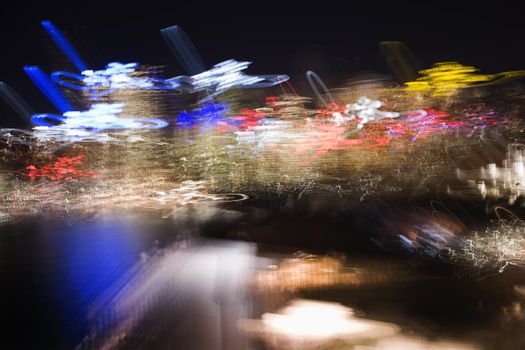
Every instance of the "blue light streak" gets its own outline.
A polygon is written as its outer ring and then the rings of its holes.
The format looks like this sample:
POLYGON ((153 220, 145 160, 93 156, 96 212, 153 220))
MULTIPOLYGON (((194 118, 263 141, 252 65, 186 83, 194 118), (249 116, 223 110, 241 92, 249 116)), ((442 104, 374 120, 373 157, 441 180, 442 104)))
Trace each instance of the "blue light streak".
POLYGON ((53 120, 59 123, 63 123, 66 119, 62 116, 53 114, 34 114, 31 118, 31 123, 36 126, 54 126, 54 124, 49 123, 48 120, 53 120))
POLYGON ((35 66, 25 66, 24 70, 29 77, 35 84, 46 96, 62 114, 63 113, 73 110, 73 108, 68 100, 63 93, 59 90, 48 76, 39 68, 35 66))
POLYGON ((41 24, 51 38, 76 67, 80 72, 87 70, 88 68, 83 61, 79 54, 73 46, 60 30, 56 27, 49 21, 42 21, 41 24))
POLYGON ((228 104, 224 103, 220 103, 208 102, 201 107, 195 109, 190 112, 184 112, 180 113, 176 120, 179 127, 188 128, 192 127, 199 126, 203 127, 204 129, 215 126, 218 122, 226 120, 225 114, 228 110, 228 104))

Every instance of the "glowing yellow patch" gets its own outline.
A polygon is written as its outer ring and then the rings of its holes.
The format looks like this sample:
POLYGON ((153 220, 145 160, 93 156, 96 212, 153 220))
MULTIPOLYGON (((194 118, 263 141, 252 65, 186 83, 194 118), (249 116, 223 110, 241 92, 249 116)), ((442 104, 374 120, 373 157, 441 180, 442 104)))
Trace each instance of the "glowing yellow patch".
POLYGON ((440 62, 435 64, 429 69, 423 70, 419 72, 422 76, 415 81, 405 83, 407 92, 430 92, 433 97, 446 97, 454 95, 458 89, 474 86, 486 85, 525 76, 525 71, 518 71, 504 72, 496 74, 477 74, 477 68, 470 66, 464 66, 456 62, 440 62))

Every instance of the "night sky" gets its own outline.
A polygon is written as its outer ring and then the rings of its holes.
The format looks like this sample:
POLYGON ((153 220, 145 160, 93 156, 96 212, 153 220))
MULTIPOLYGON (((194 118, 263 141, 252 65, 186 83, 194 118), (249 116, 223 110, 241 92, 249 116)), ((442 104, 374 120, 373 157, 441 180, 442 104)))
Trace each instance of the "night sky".
MULTIPOLYGON (((139 1, 139 5, 132 3, 87 2, 73 1, 66 3, 7 1, 1 4, 2 60, 0 79, 16 89, 35 109, 48 107, 48 103, 21 70, 24 65, 38 65, 49 72, 57 68, 68 68, 57 64, 57 56, 49 53, 56 49, 39 24, 41 20, 50 20, 70 37, 90 66, 100 70, 108 61, 135 62, 167 66, 166 75, 178 75, 183 73, 161 38, 159 29, 176 24, 181 25, 193 41, 208 66, 229 58, 254 62, 247 72, 264 74, 281 73, 288 74, 299 87, 304 83, 304 72, 309 69, 316 70, 331 87, 351 77, 353 71, 367 69, 388 74, 388 68, 379 49, 378 42, 388 40, 403 41, 411 48, 423 68, 435 62, 453 60, 480 68, 485 74, 525 68, 525 49, 523 15, 518 1, 499 1, 486 4, 478 1, 425 1, 381 2, 374 1, 318 2, 270 2, 256 1, 226 5, 220 2, 170 1, 159 4, 149 1, 139 1)), ((10 116, 11 112, 2 105, 0 111, 10 116)))

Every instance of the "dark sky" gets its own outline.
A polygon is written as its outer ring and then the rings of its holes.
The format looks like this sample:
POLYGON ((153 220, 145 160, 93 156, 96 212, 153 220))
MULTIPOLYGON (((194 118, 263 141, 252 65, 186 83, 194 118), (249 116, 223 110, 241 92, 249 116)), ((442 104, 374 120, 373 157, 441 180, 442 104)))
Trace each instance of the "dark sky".
POLYGON ((253 61, 249 72, 262 74, 287 73, 300 85, 306 69, 312 69, 322 73, 324 79, 333 84, 350 77, 350 68, 357 58, 362 66, 387 74, 388 70, 377 45, 384 40, 401 40, 411 48, 423 67, 437 61, 452 60, 475 66, 488 73, 525 68, 524 16, 518 1, 494 1, 486 4, 480 1, 396 1, 384 2, 372 1, 316 2, 254 1, 224 5, 220 2, 180 1, 166 1, 161 5, 145 0, 123 3, 95 1, 73 1, 65 3, 14 1, 7 0, 1 4, 2 54, 0 79, 10 84, 29 101, 39 106, 43 99, 22 72, 22 65, 35 64, 50 71, 55 60, 46 47, 53 47, 40 25, 40 20, 50 20, 77 41, 85 58, 96 68, 102 68, 107 61, 137 62, 168 65, 168 74, 181 74, 182 70, 171 56, 158 31, 167 26, 178 24, 183 27, 201 53, 207 66, 228 58, 253 61))

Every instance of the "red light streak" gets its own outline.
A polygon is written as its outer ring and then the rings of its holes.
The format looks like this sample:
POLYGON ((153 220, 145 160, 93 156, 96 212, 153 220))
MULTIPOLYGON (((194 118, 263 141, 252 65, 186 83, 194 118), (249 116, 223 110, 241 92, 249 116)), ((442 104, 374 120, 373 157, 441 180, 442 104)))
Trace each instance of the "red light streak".
POLYGON ((96 176, 91 172, 76 169, 76 167, 84 162, 84 155, 79 155, 71 158, 67 157, 60 157, 52 165, 45 165, 38 169, 35 165, 30 165, 24 168, 30 172, 26 175, 33 181, 39 177, 43 178, 47 178, 54 181, 67 180, 71 180, 78 177, 82 177, 95 178, 96 176))

